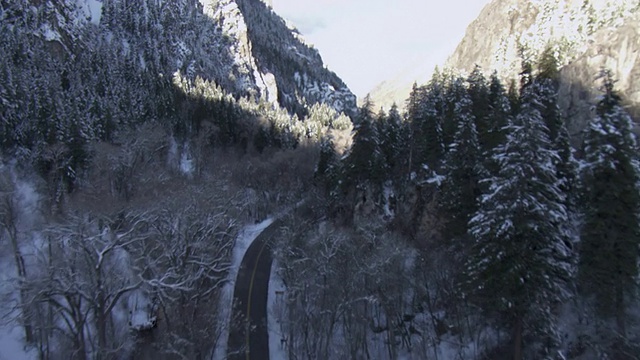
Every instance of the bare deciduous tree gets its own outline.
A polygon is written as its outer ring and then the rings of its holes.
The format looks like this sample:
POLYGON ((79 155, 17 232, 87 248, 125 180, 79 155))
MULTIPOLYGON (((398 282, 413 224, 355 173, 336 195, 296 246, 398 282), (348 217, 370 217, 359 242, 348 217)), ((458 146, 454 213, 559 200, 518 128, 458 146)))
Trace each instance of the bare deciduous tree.
POLYGON ((159 300, 162 313, 162 321, 159 325, 166 340, 159 343, 162 351, 176 357, 187 359, 202 359, 215 347, 220 335, 217 312, 218 297, 230 265, 230 257, 234 242, 235 223, 221 211, 212 214, 191 206, 176 210, 167 209, 156 212, 150 224, 150 236, 137 245, 135 257, 145 286, 153 291, 159 300))
POLYGON ((113 311, 123 296, 139 287, 142 283, 132 271, 129 249, 144 238, 143 229, 147 220, 144 214, 123 213, 115 219, 101 218, 90 215, 79 215, 70 217, 67 222, 50 228, 47 232, 47 242, 38 250, 36 276, 32 277, 26 285, 32 290, 31 306, 34 307, 33 313, 43 315, 34 324, 41 333, 46 333, 46 342, 50 341, 49 337, 55 337, 63 343, 70 344, 73 359, 85 359, 89 357, 97 359, 104 359, 117 352, 124 344, 115 343, 113 333, 113 311))
POLYGON ((22 245, 20 239, 21 233, 20 229, 21 215, 20 201, 18 192, 16 188, 16 184, 11 172, 3 168, 2 174, 0 174, 0 225, 1 237, 5 238, 9 241, 16 268, 16 274, 18 281, 18 285, 20 289, 18 302, 21 321, 25 334, 25 340, 30 344, 33 340, 33 331, 27 311, 24 302, 27 297, 26 288, 24 284, 27 278, 27 269, 25 263, 25 258, 21 247, 22 245))

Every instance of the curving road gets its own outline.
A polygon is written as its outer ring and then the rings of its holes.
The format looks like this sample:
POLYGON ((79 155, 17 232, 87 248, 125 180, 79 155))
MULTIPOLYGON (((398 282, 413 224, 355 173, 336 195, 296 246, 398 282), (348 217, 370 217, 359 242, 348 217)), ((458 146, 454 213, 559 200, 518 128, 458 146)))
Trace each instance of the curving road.
POLYGON ((273 235, 281 225, 281 220, 276 220, 265 229, 253 242, 247 250, 242 260, 235 284, 233 303, 233 314, 232 319, 238 319, 231 324, 228 343, 227 358, 231 360, 269 360, 269 346, 267 322, 267 303, 268 287, 272 262, 271 245, 273 235))

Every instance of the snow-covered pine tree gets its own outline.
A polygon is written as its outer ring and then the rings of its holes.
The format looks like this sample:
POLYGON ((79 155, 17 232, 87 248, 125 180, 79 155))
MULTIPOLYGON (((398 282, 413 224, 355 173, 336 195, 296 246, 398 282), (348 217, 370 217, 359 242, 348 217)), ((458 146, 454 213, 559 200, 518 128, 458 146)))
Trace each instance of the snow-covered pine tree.
POLYGON ((585 193, 584 225, 581 231, 581 240, 579 270, 579 284, 583 293, 593 297, 596 310, 604 319, 615 319, 618 334, 625 335, 626 310, 636 292, 638 269, 638 250, 640 243, 640 225, 639 221, 640 197, 638 186, 640 179, 637 160, 637 146, 635 136, 632 131, 632 120, 620 104, 621 99, 614 89, 614 83, 607 71, 604 75, 604 93, 596 108, 596 113, 586 131, 584 143, 585 163, 583 178, 585 193))
POLYGON ((568 235, 561 225, 567 221, 567 213, 564 204, 565 196, 559 188, 554 164, 558 156, 550 143, 545 125, 538 110, 540 104, 539 93, 536 84, 523 89, 521 110, 516 119, 507 127, 508 133, 506 143, 497 149, 494 157, 499 166, 497 175, 488 177, 482 181, 487 190, 481 197, 479 209, 469 222, 470 234, 477 240, 466 267, 471 300, 478 304, 484 312, 501 318, 512 332, 513 350, 513 359, 522 359, 524 343, 531 349, 544 340, 544 349, 548 351, 548 345, 553 343, 555 336, 553 307, 563 299, 566 283, 570 276, 570 252, 566 245, 568 235))
POLYGON ((437 170, 443 157, 444 152, 443 127, 444 106, 445 108, 443 76, 436 70, 431 80, 426 86, 420 87, 415 87, 409 99, 409 121, 411 122, 412 136, 412 169, 420 169, 425 165, 433 171, 437 170))
POLYGON ((469 243, 465 241, 468 222, 477 210, 477 199, 480 192, 479 181, 487 176, 486 171, 483 166, 481 147, 479 143, 471 98, 467 95, 461 98, 455 106, 455 120, 457 127, 453 142, 449 147, 449 151, 445 157, 443 168, 445 179, 442 184, 440 195, 439 207, 446 214, 445 226, 443 236, 448 243, 453 244, 452 255, 459 259, 465 257, 463 249, 468 248, 469 243))
POLYGON ((495 70, 491 76, 489 82, 488 103, 489 111, 488 116, 490 124, 490 128, 484 136, 483 144, 487 154, 491 154, 495 148, 504 143, 506 136, 504 128, 508 124, 511 113, 511 107, 509 98, 505 89, 498 76, 495 70))
POLYGON ((577 179, 577 163, 573 155, 573 150, 570 141, 570 137, 565 122, 558 104, 558 96, 557 87, 553 79, 539 78, 536 82, 540 91, 541 106, 540 111, 548 129, 550 141, 553 149, 559 154, 555 164, 560 188, 567 196, 567 206, 572 207, 575 202, 574 198, 577 179))
POLYGON ((576 202, 574 198, 577 179, 577 163, 573 155, 573 150, 570 141, 570 137, 566 125, 564 117, 558 103, 558 95, 559 77, 558 62, 555 55, 553 47, 548 46, 543 52, 537 65, 537 73, 533 81, 537 84, 540 91, 541 106, 540 111, 544 121, 548 129, 549 137, 553 149, 556 150, 559 156, 556 162, 557 174, 560 188, 567 196, 567 206, 573 209, 576 202))
POLYGON ((385 173, 385 165, 382 153, 380 147, 380 140, 372 109, 372 104, 368 96, 360 109, 354 125, 353 144, 346 158, 345 169, 346 181, 345 185, 352 185, 359 186, 368 180, 379 185, 383 181, 385 173))
POLYGON ((490 109, 491 111, 489 100, 491 99, 489 96, 490 90, 486 79, 480 67, 477 65, 467 79, 469 96, 472 102, 472 112, 475 117, 476 126, 479 136, 479 140, 482 146, 482 151, 487 151, 489 147, 485 142, 488 137, 488 133, 491 131, 493 119, 490 116, 490 109))

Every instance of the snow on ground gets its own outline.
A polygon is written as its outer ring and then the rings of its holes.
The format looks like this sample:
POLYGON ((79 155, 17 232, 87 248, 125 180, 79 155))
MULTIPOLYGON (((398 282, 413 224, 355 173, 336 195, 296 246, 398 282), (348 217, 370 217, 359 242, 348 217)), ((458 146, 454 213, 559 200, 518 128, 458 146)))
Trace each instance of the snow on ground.
POLYGON ((228 280, 223 287, 220 303, 220 310, 221 323, 228 324, 221 329, 220 343, 216 346, 213 359, 220 360, 226 359, 228 335, 229 330, 228 326, 231 321, 233 298, 235 283, 242 260, 248 248, 251 244, 260 234, 264 230, 273 223, 274 218, 269 218, 259 223, 246 226, 239 234, 236 240, 232 255, 231 265, 228 276, 228 280))
POLYGON ((13 309, 16 305, 17 301, 17 291, 15 291, 15 277, 16 269, 8 253, 2 253, 0 259, 0 313, 3 317, 0 323, 0 360, 27 360, 36 359, 36 355, 34 351, 26 351, 25 348, 23 328, 15 321, 17 317, 16 311, 13 309))
POLYGON ((390 205, 391 199, 395 197, 394 191, 391 182, 389 181, 389 182, 385 183, 383 191, 384 201, 384 212, 385 216, 392 218, 393 218, 394 214, 394 209, 390 205))
MULTIPOLYGON (((0 252, 0 360, 23 360, 36 358, 36 351, 25 351, 24 330, 16 321, 19 316, 16 309, 19 300, 16 281, 17 273, 12 251, 7 239, 3 239, 0 252)), ((34 252, 30 246, 31 242, 37 243, 39 238, 38 234, 32 234, 31 230, 34 223, 38 221, 38 203, 40 199, 34 185, 19 178, 14 168, 15 164, 9 165, 0 165, 0 174, 7 176, 8 183, 4 184, 9 186, 6 190, 13 189, 14 193, 12 199, 17 206, 18 219, 16 224, 21 235, 22 251, 28 266, 30 260, 29 255, 34 252)))
POLYGON ((283 280, 276 270, 280 267, 275 259, 272 264, 269 284, 268 287, 267 312, 267 318, 269 341, 269 356, 270 360, 286 360, 286 339, 283 328, 278 320, 280 318, 284 318, 283 313, 285 309, 283 295, 284 297, 285 286, 283 280))
POLYGON ((26 351, 24 347, 23 332, 21 327, 19 327, 15 324, 11 325, 5 325, 0 328, 0 360, 29 360, 36 359, 35 351, 26 351))
POLYGON ((91 20, 90 21, 95 24, 98 25, 100 22, 102 14, 102 2, 101 2, 97 0, 87 0, 87 4, 89 15, 91 20))

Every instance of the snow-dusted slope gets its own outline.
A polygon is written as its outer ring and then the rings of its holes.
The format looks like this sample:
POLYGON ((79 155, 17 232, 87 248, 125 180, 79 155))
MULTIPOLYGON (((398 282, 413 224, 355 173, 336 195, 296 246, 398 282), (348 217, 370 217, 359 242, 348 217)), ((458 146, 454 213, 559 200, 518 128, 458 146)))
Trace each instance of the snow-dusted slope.
POLYGON ((340 112, 352 112, 355 107, 355 97, 340 78, 325 67, 317 50, 307 44, 296 29, 292 28, 266 4, 260 0, 200 0, 205 12, 220 25, 225 36, 232 40, 231 44, 235 65, 243 70, 247 76, 258 87, 261 98, 273 103, 277 103, 295 112, 303 112, 304 104, 327 103, 340 112))
POLYGON ((624 19, 638 11, 639 1, 633 0, 494 0, 484 8, 478 18, 469 25, 464 38, 447 61, 447 66, 468 72, 472 71, 476 64, 485 69, 497 70, 504 78, 515 78, 518 74, 523 56, 535 62, 540 54, 548 45, 555 47, 562 65, 567 64, 587 50, 595 40, 594 35, 598 30, 619 27, 624 23, 624 19))
POLYGON ((261 0, 136 0, 60 0, 56 1, 22 0, 4 4, 3 18, 19 25, 37 20, 40 24, 34 34, 43 40, 57 57, 68 57, 83 51, 87 44, 87 31, 103 33, 108 42, 121 42, 129 55, 137 53, 137 65, 142 68, 158 69, 167 74, 178 72, 192 79, 197 76, 214 81, 226 91, 235 95, 259 98, 286 108, 292 113, 305 114, 307 108, 316 103, 327 103, 338 111, 350 113, 355 110, 355 97, 340 78, 325 67, 318 52, 304 42, 297 30, 291 28, 261 0))

